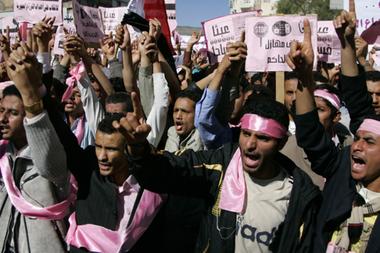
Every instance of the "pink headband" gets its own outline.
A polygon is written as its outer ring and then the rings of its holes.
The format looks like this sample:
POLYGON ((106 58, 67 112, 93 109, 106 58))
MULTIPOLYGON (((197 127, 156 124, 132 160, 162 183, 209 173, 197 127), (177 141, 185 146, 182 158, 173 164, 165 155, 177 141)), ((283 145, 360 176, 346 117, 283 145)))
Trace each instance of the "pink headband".
POLYGON ((264 133, 274 138, 276 138, 280 139, 286 136, 287 136, 287 129, 286 129, 280 124, 276 121, 272 119, 270 119, 264 118, 255 114, 245 114, 241 119, 241 128, 255 131, 259 131, 264 133))
POLYGON ((372 119, 365 119, 362 123, 357 131, 361 130, 371 132, 375 134, 380 135, 380 121, 379 121, 372 119))
POLYGON ((328 90, 324 89, 318 89, 314 91, 314 96, 320 97, 325 99, 331 103, 337 110, 339 110, 341 106, 340 100, 337 95, 329 92, 328 90))

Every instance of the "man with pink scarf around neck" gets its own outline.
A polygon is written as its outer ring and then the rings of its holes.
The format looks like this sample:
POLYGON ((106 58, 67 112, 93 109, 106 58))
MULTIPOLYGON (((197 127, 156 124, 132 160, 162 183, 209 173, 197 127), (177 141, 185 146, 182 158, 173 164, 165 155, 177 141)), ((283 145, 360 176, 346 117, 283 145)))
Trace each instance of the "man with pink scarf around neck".
POLYGON ((42 97, 46 91, 42 83, 42 67, 26 44, 22 43, 9 56, 7 63, 8 76, 16 85, 7 87, 4 91, 4 96, 1 102, 0 111, 0 125, 2 138, 0 145, 0 252, 19 252, 23 253, 32 252, 68 252, 64 239, 67 229, 64 219, 68 213, 70 205, 75 198, 74 191, 70 191, 69 176, 67 169, 66 155, 42 102, 42 97))
MULTIPOLYGON (((309 177, 290 160, 279 152, 287 141, 289 120, 285 106, 269 98, 256 95, 246 101, 240 122, 241 128, 239 143, 229 143, 216 150, 200 151, 196 152, 188 150, 177 156, 168 152, 157 152, 151 148, 146 140, 150 127, 141 119, 130 113, 118 122, 114 122, 114 126, 121 129, 128 142, 128 153, 134 158, 130 170, 141 186, 153 192, 177 194, 202 197, 208 200, 208 212, 204 214, 195 249, 196 252, 309 252, 313 236, 314 215, 319 204, 319 190, 312 183, 309 177)), ((234 59, 241 56, 242 48, 238 46, 226 56, 234 59)))
MULTIPOLYGON (((310 25, 308 21, 304 20, 305 37, 303 42, 292 42, 290 52, 287 58, 288 65, 297 72, 300 79, 300 84, 297 89, 296 112, 295 120, 297 141, 304 150, 310 160, 313 171, 326 178, 321 207, 317 215, 313 252, 318 253, 346 252, 357 253, 379 252, 380 248, 379 234, 380 228, 378 216, 380 208, 380 116, 376 115, 371 105, 371 100, 365 88, 365 78, 357 66, 355 54, 355 40, 356 18, 354 12, 343 11, 333 22, 338 36, 341 42, 341 68, 340 85, 351 119, 351 129, 355 135, 352 145, 339 150, 320 124, 314 98, 314 82, 312 78, 312 71, 314 55, 311 39, 310 25)), ((351 11, 355 9, 350 6, 351 11)))

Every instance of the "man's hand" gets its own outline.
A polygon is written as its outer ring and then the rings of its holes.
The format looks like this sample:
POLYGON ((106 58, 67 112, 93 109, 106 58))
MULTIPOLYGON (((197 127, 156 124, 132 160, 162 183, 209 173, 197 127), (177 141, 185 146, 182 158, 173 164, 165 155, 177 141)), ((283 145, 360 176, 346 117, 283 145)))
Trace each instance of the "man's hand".
POLYGON ((121 26, 123 25, 118 25, 118 26, 116 29, 115 42, 120 45, 119 48, 123 51, 124 51, 131 47, 131 41, 130 34, 128 30, 128 26, 127 25, 121 26))
POLYGON ((342 48, 345 48, 347 43, 352 44, 350 45, 354 46, 354 39, 356 28, 356 17, 354 12, 352 12, 342 11, 341 14, 336 17, 333 22, 337 35, 341 42, 342 48))
POLYGON ((143 113, 142 107, 136 92, 132 92, 131 96, 133 107, 133 113, 128 113, 125 117, 121 118, 119 122, 115 121, 113 122, 113 126, 121 132, 125 137, 128 145, 128 149, 130 154, 137 154, 147 141, 146 139, 151 129, 151 128, 146 122, 143 113))
POLYGON ((287 63, 291 69, 298 73, 298 76, 302 84, 306 85, 311 84, 312 78, 312 72, 314 60, 314 54, 311 39, 311 30, 309 20, 305 19, 303 23, 304 25, 304 39, 302 43, 297 41, 292 41, 290 48, 290 52, 288 54, 286 58, 287 63))
POLYGON ((34 25, 32 30, 33 34, 36 38, 37 43, 39 52, 48 52, 49 48, 49 42, 52 38, 53 30, 53 25, 55 21, 55 17, 44 17, 41 21, 34 25))
POLYGON ((158 60, 158 51, 154 37, 150 35, 146 32, 144 32, 142 33, 143 37, 140 37, 140 45, 139 49, 142 55, 144 55, 149 58, 150 62, 152 63, 158 60))
POLYGON ((37 60, 35 56, 23 41, 20 47, 13 51, 7 61, 7 72, 9 77, 15 84, 17 88, 21 94, 25 105, 31 105, 40 100, 40 96, 38 91, 42 84, 42 66, 37 60))
POLYGON ((88 57, 87 49, 86 48, 83 40, 79 37, 75 35, 66 35, 65 40, 63 44, 64 50, 70 55, 77 57, 77 58, 80 57, 84 58, 88 57))
POLYGON ((160 21, 156 18, 149 20, 149 35, 154 37, 155 41, 158 41, 161 35, 161 25, 160 21))
POLYGON ((115 52, 116 46, 112 36, 112 32, 108 35, 104 36, 102 40, 100 40, 101 49, 104 55, 107 59, 109 61, 114 59, 115 57, 115 52))
POLYGON ((0 51, 1 51, 6 61, 9 56, 10 52, 10 39, 9 26, 8 26, 5 34, 1 34, 0 32, 0 51))
POLYGON ((187 43, 188 43, 188 45, 192 47, 199 42, 201 33, 192 32, 192 34, 190 38, 187 43))

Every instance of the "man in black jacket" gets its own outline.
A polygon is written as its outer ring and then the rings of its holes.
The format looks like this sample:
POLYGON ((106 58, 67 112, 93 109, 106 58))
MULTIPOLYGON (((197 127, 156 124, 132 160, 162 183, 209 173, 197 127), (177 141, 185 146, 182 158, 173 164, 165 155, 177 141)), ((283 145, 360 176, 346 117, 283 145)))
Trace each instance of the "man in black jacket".
POLYGON ((113 125, 123 130, 127 140, 129 153, 134 160, 131 171, 141 186, 155 192, 205 197, 208 201, 208 212, 204 213, 195 252, 310 252, 315 215, 319 202, 319 190, 312 183, 308 176, 295 166, 293 162, 279 153, 287 139, 288 120, 287 110, 282 104, 270 99, 257 96, 247 101, 241 122, 241 130, 239 144, 226 144, 221 149, 195 152, 189 149, 178 156, 167 152, 159 153, 151 150, 145 138, 149 132, 149 126, 143 123, 134 114, 129 114, 113 125))
POLYGON ((313 252, 379 252, 380 248, 378 237, 380 232, 377 215, 380 210, 380 117, 372 115, 371 101, 365 90, 365 78, 359 74, 359 70, 356 64, 354 43, 355 25, 355 17, 353 13, 348 13, 344 11, 334 22, 339 37, 342 43, 342 72, 340 83, 345 101, 352 120, 350 129, 355 133, 355 139, 352 145, 339 150, 325 132, 319 121, 313 97, 314 84, 312 79, 313 53, 309 23, 305 20, 305 38, 303 43, 293 42, 287 60, 290 67, 298 73, 301 85, 297 91, 296 111, 297 115, 295 119, 297 141, 306 153, 314 171, 327 179, 323 193, 323 201, 317 217, 317 222, 313 252))

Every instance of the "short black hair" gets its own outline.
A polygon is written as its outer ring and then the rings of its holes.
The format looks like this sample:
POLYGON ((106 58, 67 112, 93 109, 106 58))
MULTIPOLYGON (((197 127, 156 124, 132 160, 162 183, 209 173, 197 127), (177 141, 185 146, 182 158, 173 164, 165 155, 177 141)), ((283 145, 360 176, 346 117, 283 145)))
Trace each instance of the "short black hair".
MULTIPOLYGON (((334 94, 338 97, 340 101, 342 101, 341 96, 341 95, 338 89, 331 85, 327 84, 320 84, 315 87, 315 90, 327 90, 328 93, 334 94)), ((339 110, 332 105, 329 101, 323 98, 322 98, 323 100, 326 104, 331 110, 331 113, 330 118, 333 119, 334 119, 339 110)))
POLYGON ((369 71, 367 72, 366 73, 366 79, 367 81, 371 81, 375 82, 380 81, 380 72, 378 71, 369 71))
POLYGON ((112 114, 114 115, 106 116, 104 119, 99 122, 97 130, 107 134, 112 134, 118 132, 119 130, 113 127, 112 123, 115 121, 120 121, 120 120, 122 117, 122 115, 118 114, 112 114))
POLYGON ((177 93, 176 97, 176 101, 179 98, 187 98, 193 101, 194 101, 195 105, 201 98, 201 95, 194 91, 190 89, 186 89, 177 93))
POLYGON ((121 103, 126 104, 126 109, 125 113, 129 112, 133 112, 133 106, 131 98, 129 94, 125 92, 115 92, 107 97, 105 102, 106 106, 108 104, 112 104, 121 103))
POLYGON ((248 97, 248 99, 243 107, 241 116, 248 113, 255 114, 265 118, 272 119, 276 121, 282 125, 286 129, 288 129, 289 123, 289 117, 287 109, 283 104, 273 99, 266 96, 258 95, 251 96, 248 97))
POLYGON ((6 96, 16 96, 21 99, 22 99, 22 97, 20 93, 16 87, 15 85, 12 85, 5 87, 2 93, 3 94, 2 97, 4 98, 6 96))
POLYGON ((286 80, 297 79, 298 81, 298 77, 296 72, 285 72, 284 78, 285 82, 286 80))

